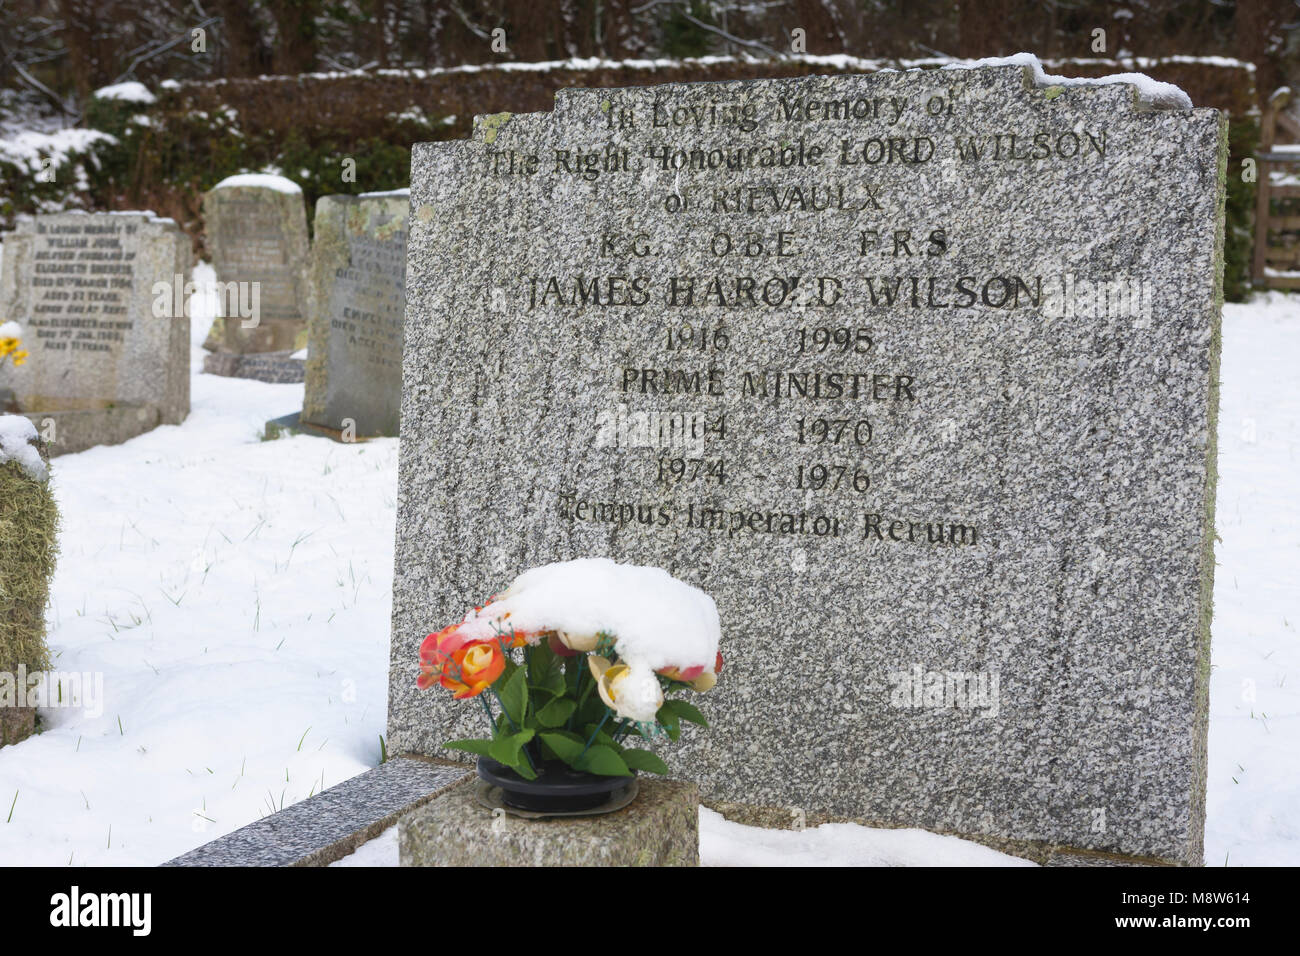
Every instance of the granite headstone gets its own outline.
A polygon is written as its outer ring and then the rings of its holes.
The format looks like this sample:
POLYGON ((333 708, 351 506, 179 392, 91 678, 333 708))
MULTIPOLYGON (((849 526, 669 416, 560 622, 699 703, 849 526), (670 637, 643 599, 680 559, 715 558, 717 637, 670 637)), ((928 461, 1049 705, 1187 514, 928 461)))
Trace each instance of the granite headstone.
POLYGON ((699 781, 705 801, 764 809, 788 820, 825 818, 926 827, 1030 852, 1059 847, 1181 863, 1202 863, 1225 138, 1223 117, 1150 85, 1046 83, 1032 68, 1006 66, 608 90, 561 90, 552 113, 479 117, 471 141, 417 145, 413 156, 389 723, 390 750, 447 756, 444 740, 481 734, 481 713, 415 685, 419 641, 531 566, 588 555, 662 567, 717 598, 728 666, 702 706, 712 725, 661 751, 676 775, 699 781))
POLYGON ((310 273, 311 305, 302 425, 362 437, 397 434, 401 395, 401 368, 408 205, 407 190, 392 193, 324 196, 317 201, 310 273))
POLYGON ((4 241, 3 271, 0 275, 0 315, 24 328, 23 348, 30 354, 20 367, 8 362, 0 370, 0 386, 13 390, 20 408, 51 442, 50 454, 62 454, 99 444, 115 444, 161 424, 178 424, 188 415, 190 392, 189 321, 183 296, 190 260, 189 240, 173 221, 142 212, 90 214, 74 212, 38 216, 21 224, 4 241))

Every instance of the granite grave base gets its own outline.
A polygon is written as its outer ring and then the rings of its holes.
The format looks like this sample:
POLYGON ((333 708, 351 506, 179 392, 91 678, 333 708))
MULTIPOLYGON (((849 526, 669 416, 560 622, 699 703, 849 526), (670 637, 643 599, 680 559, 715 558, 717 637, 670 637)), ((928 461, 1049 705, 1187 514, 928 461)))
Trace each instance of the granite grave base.
POLYGON ((393 825, 401 815, 430 800, 467 777, 463 768, 418 759, 395 758, 303 801, 210 842, 169 861, 165 866, 324 866, 346 856, 393 825))
POLYGON ((17 743, 34 734, 36 730, 36 709, 32 707, 0 707, 0 747, 17 743))
POLYGON ((269 420, 266 424, 263 436, 264 440, 272 440, 299 434, 305 434, 328 438, 340 443, 349 444, 370 441, 368 437, 358 437, 345 438, 343 431, 326 426, 302 420, 300 411, 269 420))
POLYGON ((304 382, 305 366, 304 360, 292 357, 294 352, 283 351, 247 354, 212 352, 204 357, 203 371, 209 374, 250 379, 275 384, 292 384, 304 382))
POLYGON ((23 411, 41 434, 49 434, 54 439, 48 445, 50 457, 83 451, 95 446, 120 444, 151 430, 162 423, 162 413, 157 407, 124 403, 98 408, 23 411))
POLYGON ((606 815, 525 821, 479 804, 475 794, 475 781, 470 778, 399 820, 399 849, 401 866, 696 866, 699 862, 698 808, 699 796, 697 785, 681 781, 641 778, 638 796, 629 806, 606 815))

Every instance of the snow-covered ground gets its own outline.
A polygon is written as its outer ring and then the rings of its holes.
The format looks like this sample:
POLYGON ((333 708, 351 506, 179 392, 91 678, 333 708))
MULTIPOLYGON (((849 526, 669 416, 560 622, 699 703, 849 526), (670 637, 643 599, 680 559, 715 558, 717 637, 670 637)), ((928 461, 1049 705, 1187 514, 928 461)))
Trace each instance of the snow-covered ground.
MULTIPOLYGON (((396 489, 397 441, 383 440, 349 446, 311 437, 259 442, 264 421, 301 408, 302 388, 194 374, 191 417, 126 443, 56 459, 52 474, 64 526, 49 615, 55 669, 103 675, 102 699, 94 709, 47 709, 45 733, 0 751, 0 864, 154 865, 377 764, 385 725, 387 657, 396 489)), ((1211 705, 1207 861, 1211 865, 1300 864, 1300 481, 1300 298, 1271 294, 1248 305, 1225 307, 1216 597, 1211 705)), ((757 863, 1019 863, 977 845, 914 831, 875 831, 845 824, 805 831, 755 831, 705 811, 701 820, 703 859, 710 864, 757 863)), ((354 866, 392 863, 397 844, 391 831, 343 862, 354 866)), ((204 321, 193 328, 195 370, 200 367, 204 321)))

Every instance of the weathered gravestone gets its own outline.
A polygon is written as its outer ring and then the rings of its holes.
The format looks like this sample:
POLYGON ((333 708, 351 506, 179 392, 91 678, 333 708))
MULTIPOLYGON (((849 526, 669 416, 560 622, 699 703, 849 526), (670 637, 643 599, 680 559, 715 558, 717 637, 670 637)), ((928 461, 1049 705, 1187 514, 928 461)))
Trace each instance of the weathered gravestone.
POLYGON ((101 444, 116 444, 163 424, 180 424, 189 412, 190 385, 189 320, 184 311, 183 291, 190 260, 189 240, 170 219, 161 219, 148 212, 92 214, 74 212, 34 217, 5 238, 0 285, 0 317, 20 323, 27 358, 23 365, 0 365, 0 386, 13 390, 19 407, 51 441, 50 454, 65 454, 101 444))
POLYGON ((325 196, 317 201, 310 274, 311 308, 302 427, 332 435, 349 432, 358 437, 397 434, 401 395, 401 367, 408 204, 408 190, 393 193, 325 196))
POLYGON ((445 755, 444 740, 481 734, 481 714, 414 685, 419 641, 530 566, 588 555, 659 566, 713 594, 720 610, 727 667, 703 706, 712 728, 662 752, 676 774, 700 781, 705 799, 767 809, 784 824, 833 817, 959 833, 1046 857, 1055 846, 1190 863, 1202 862, 1225 125, 1215 110, 1151 107, 1131 84, 1048 86, 1019 66, 559 93, 553 114, 479 117, 472 141, 418 145, 413 156, 389 727, 391 750, 445 755))
POLYGON ((307 267, 309 248, 306 214, 301 188, 283 177, 259 174, 243 174, 224 179, 204 196, 205 233, 216 277, 219 311, 204 346, 211 353, 205 357, 204 372, 276 382, 302 382, 303 361, 292 356, 306 345, 307 267))

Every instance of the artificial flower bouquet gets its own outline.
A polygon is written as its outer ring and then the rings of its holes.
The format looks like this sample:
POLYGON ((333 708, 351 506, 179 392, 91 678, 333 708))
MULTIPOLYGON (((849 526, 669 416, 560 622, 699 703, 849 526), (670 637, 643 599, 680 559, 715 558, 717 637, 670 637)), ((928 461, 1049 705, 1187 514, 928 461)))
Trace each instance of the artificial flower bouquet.
POLYGON ((420 647, 420 689, 439 684, 459 699, 477 698, 486 715, 490 737, 449 741, 445 746, 494 759, 527 780, 536 780, 540 765, 559 761, 575 771, 601 776, 630 776, 635 770, 665 774, 668 768, 655 753, 633 744, 662 735, 677 741, 683 721, 708 726, 698 708, 678 695, 686 691, 704 692, 713 687, 722 668, 717 607, 708 595, 656 568, 622 565, 606 559, 585 559, 537 567, 519 576, 506 590, 470 611, 462 621, 427 637, 420 647))

